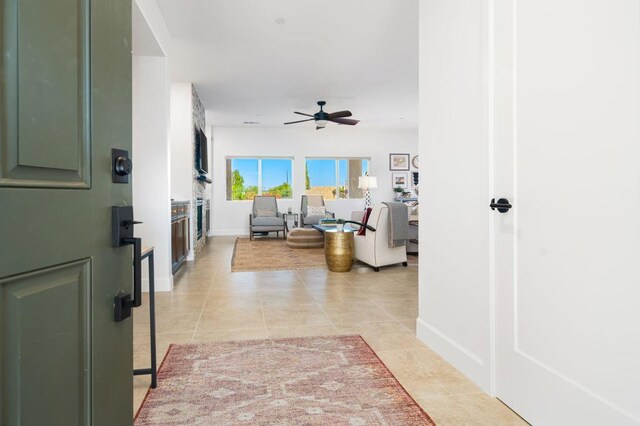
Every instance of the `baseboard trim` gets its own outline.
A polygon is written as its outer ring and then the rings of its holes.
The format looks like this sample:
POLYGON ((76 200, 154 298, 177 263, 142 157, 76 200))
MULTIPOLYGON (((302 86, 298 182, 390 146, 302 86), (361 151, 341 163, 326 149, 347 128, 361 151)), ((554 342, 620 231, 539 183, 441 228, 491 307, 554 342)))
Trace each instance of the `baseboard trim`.
POLYGON ((473 352, 469 350, 452 338, 419 317, 416 322, 416 337, 436 352, 480 387, 485 392, 490 393, 491 389, 491 383, 490 378, 491 374, 489 366, 483 359, 473 352))

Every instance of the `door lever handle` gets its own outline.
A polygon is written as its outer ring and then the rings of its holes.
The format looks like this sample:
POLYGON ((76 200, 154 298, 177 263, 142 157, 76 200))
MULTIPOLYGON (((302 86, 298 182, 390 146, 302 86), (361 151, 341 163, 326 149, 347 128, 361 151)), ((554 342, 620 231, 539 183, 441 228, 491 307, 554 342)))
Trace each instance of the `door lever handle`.
POLYGON ((133 245, 133 273, 134 277, 133 284, 133 299, 130 293, 123 291, 118 292, 114 298, 114 320, 117 322, 122 321, 132 315, 130 309, 141 306, 142 302, 142 272, 142 239, 134 237, 134 225, 142 222, 133 220, 133 208, 130 206, 112 206, 112 247, 121 247, 129 245, 133 245))
POLYGON ((142 224, 144 222, 132 220, 125 220, 127 221, 123 221, 123 225, 128 229, 130 226, 138 224, 142 224))
POLYGON ((141 238, 134 237, 132 238, 125 238, 123 242, 133 245, 133 256, 134 292, 134 296, 132 300, 126 302, 126 307, 137 307, 141 306, 142 300, 141 280, 142 258, 142 242, 141 238))
POLYGON ((498 209, 497 210, 501 213, 505 213, 509 211, 513 206, 509 203, 508 199, 504 198, 500 198, 496 203, 494 198, 493 200, 492 198, 490 205, 489 205, 492 210, 498 209))
POLYGON ((133 300, 130 295, 132 294, 121 291, 114 297, 114 321, 119 322, 131 316, 131 309, 142 305, 142 281, 141 277, 142 263, 142 243, 141 238, 131 237, 127 237, 122 239, 122 245, 133 245, 133 270, 134 280, 133 284, 134 288, 133 300))

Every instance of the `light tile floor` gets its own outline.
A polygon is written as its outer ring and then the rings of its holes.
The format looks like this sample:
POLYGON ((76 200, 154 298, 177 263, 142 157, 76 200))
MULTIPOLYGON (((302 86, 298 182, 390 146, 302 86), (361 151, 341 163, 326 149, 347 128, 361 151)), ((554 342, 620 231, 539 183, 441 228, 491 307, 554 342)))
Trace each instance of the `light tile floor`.
MULTIPOLYGON (((498 400, 487 395, 458 371, 415 338, 415 320, 418 310, 418 266, 383 268, 378 274, 367 268, 354 269, 349 273, 334 273, 324 270, 261 272, 229 272, 235 237, 215 237, 209 239, 207 245, 194 262, 186 263, 175 277, 174 291, 156 294, 158 363, 162 360, 170 343, 175 343, 342 334, 359 334, 363 337, 411 395, 439 425, 522 425, 527 424, 498 400)), ((134 310, 134 368, 149 367, 149 335, 148 304, 145 299, 143 308, 134 310)), ((150 376, 136 376, 134 380, 134 412, 139 408, 150 383, 150 376)))

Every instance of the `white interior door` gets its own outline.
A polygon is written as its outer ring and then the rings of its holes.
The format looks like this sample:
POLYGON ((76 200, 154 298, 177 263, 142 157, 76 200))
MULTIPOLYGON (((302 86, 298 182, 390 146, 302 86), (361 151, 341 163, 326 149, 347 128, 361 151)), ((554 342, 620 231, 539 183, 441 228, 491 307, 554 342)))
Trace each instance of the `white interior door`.
POLYGON ((493 55, 495 170, 494 196, 508 198, 515 207, 506 214, 495 212, 496 288, 496 395, 531 423, 538 425, 623 425, 640 423, 640 0, 495 0, 493 4, 493 55))

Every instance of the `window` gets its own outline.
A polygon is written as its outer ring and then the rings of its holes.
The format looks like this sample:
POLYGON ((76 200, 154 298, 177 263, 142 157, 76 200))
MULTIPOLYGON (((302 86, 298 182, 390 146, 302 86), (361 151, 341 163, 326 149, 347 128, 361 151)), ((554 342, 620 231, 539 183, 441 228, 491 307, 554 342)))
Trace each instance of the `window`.
POLYGON ((278 198, 292 198, 292 168, 293 160, 289 158, 226 158, 227 200, 252 200, 255 195, 272 195, 278 198))
POLYGON ((305 168, 305 194, 321 194, 326 199, 364 198, 364 194, 362 190, 358 188, 358 177, 370 171, 370 159, 366 158, 341 158, 325 159, 307 158, 305 168))

